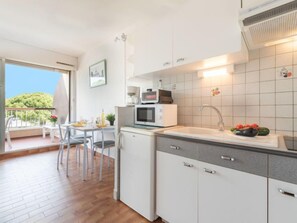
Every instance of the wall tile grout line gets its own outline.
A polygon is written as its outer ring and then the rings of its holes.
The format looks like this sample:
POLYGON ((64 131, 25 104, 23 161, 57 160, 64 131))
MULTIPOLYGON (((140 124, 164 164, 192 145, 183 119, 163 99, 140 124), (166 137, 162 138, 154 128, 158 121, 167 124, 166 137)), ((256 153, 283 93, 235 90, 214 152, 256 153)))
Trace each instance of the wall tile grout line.
POLYGON ((208 103, 218 107, 222 111, 225 123, 227 128, 231 127, 240 122, 245 123, 256 122, 262 126, 270 128, 272 133, 282 133, 286 135, 296 135, 295 128, 297 117, 295 117, 296 110, 295 105, 296 96, 294 86, 294 81, 295 77, 287 78, 281 78, 278 74, 279 70, 283 67, 293 71, 293 75, 297 75, 297 56, 296 49, 292 47, 292 43, 288 44, 281 44, 252 51, 250 61, 242 64, 236 64, 234 74, 228 76, 209 79, 198 77, 197 73, 193 73, 190 78, 189 74, 176 74, 173 78, 169 78, 170 82, 170 86, 176 84, 177 88, 175 91, 176 100, 180 111, 178 123, 182 125, 193 125, 203 127, 217 128, 216 123, 216 114, 210 110, 202 114, 199 110, 202 104, 208 103), (221 90, 220 96, 211 96, 211 89, 217 87, 221 90), (193 81, 189 84, 189 78, 193 81), (189 99, 192 94, 192 100, 189 99))

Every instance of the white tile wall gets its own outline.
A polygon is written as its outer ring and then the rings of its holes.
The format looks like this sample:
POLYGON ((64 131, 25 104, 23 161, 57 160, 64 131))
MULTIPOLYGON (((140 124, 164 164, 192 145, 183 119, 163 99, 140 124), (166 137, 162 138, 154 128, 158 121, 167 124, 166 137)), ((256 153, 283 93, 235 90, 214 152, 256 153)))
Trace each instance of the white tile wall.
MULTIPOLYGON (((209 127, 216 128, 218 120, 216 113, 208 109, 204 109, 201 114, 200 108, 202 104, 211 104, 217 107, 222 113, 226 127, 229 128, 239 123, 245 123, 256 122, 263 126, 270 128, 272 132, 297 136, 297 41, 268 47, 257 50, 250 51, 250 61, 245 64, 236 64, 234 73, 227 76, 208 78, 198 77, 197 73, 191 74, 184 74, 168 77, 164 83, 163 88, 172 90, 175 102, 179 105, 178 114, 178 123, 183 125, 209 127), (282 68, 285 68, 293 73, 293 77, 285 78, 279 75, 282 68), (222 93, 217 96, 211 96, 211 90, 217 86, 222 93), (176 90, 171 88, 175 84, 176 90)), ((156 87, 160 76, 155 81, 156 87)))
POLYGON ((269 69, 265 69, 260 71, 260 81, 271 81, 275 80, 275 73, 274 75, 275 69, 271 68, 269 69))
POLYGON ((271 57, 266 57, 260 58, 260 59, 261 67, 260 65, 261 70, 264 69, 266 69, 275 67, 275 56, 269 56, 271 57))

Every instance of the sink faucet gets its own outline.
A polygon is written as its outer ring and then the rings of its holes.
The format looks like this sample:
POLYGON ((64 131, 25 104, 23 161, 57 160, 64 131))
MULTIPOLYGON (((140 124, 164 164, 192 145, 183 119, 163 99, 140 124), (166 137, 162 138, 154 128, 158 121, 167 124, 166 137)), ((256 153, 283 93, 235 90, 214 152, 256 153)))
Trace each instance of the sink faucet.
POLYGON ((218 115, 219 116, 219 120, 218 125, 219 131, 224 131, 224 125, 223 118, 220 111, 214 106, 206 104, 203 104, 201 108, 201 113, 203 109, 207 107, 210 108, 214 109, 218 115))

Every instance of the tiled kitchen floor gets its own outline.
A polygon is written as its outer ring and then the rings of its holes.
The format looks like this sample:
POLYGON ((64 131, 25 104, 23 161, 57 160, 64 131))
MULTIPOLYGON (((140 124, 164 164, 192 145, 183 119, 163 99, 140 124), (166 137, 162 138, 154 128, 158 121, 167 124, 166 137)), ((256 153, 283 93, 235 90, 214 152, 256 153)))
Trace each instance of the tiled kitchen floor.
MULTIPOLYGON (((56 163, 57 151, 48 152, 15 158, 0 161, 0 222, 42 222, 40 223, 53 222, 57 223, 64 222, 73 222, 90 223, 94 222, 107 223, 119 223, 123 222, 132 223, 143 223, 148 221, 120 201, 115 201, 112 197, 114 181, 114 173, 113 164, 109 170, 104 164, 103 175, 103 181, 99 182, 98 176, 99 162, 99 156, 95 156, 95 173, 91 174, 89 169, 87 179, 85 182, 81 180, 81 166, 75 162, 74 151, 73 149, 69 160, 71 160, 68 179, 65 174, 65 165, 61 166, 58 172, 56 168, 56 163)), ((160 220, 155 222, 162 222, 160 220)))

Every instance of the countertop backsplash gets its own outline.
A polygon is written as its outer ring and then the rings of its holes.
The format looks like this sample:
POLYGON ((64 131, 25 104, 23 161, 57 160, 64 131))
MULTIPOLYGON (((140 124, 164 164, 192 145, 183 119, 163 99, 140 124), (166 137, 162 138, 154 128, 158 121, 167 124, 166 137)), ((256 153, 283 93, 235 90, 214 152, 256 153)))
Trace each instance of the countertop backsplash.
POLYGON ((210 104, 217 107, 222 113, 224 119, 226 130, 239 123, 259 123, 261 126, 270 128, 272 133, 279 133, 290 136, 297 136, 297 41, 263 48, 249 52, 250 59, 248 63, 235 65, 235 69, 234 73, 226 76, 212 77, 208 78, 198 77, 197 73, 162 76, 154 79, 154 87, 158 87, 159 80, 162 79, 163 88, 173 91, 174 102, 178 105, 178 124, 182 125, 204 127, 217 128, 218 118, 215 112, 207 108, 201 113, 200 108, 202 104, 210 104))

